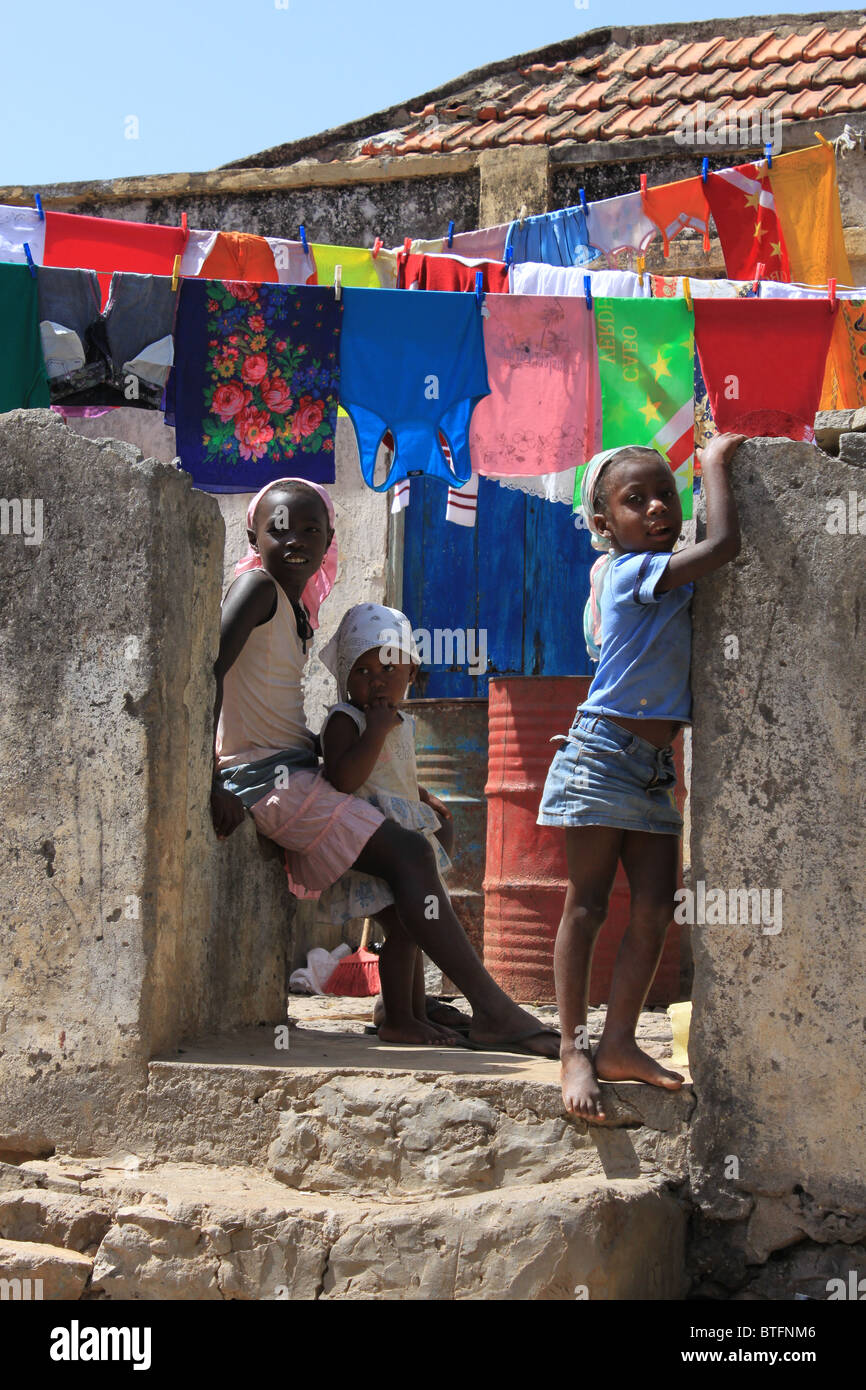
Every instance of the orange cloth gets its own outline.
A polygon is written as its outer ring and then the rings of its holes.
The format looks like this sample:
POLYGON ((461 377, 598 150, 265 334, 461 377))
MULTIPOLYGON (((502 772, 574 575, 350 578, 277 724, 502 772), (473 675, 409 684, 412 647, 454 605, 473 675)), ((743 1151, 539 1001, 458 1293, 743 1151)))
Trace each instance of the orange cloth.
POLYGON ((251 281, 259 283, 277 283, 279 278, 273 253, 265 238, 254 235, 234 232, 219 232, 216 241, 199 274, 199 278, 226 280, 251 281))
POLYGON ((663 236, 663 256, 669 256, 669 241, 687 227, 701 231, 703 236, 703 250, 709 252, 709 221, 710 211, 702 179, 697 177, 642 190, 641 196, 644 213, 656 226, 663 236))
MULTIPOLYGON (((851 285, 851 270, 845 246, 837 182, 835 153, 830 145, 818 145, 773 158, 770 170, 770 182, 788 253, 792 281, 823 286, 833 277, 839 285, 851 285)), ((837 316, 825 374, 820 406, 821 410, 854 408, 859 404, 862 387, 850 346, 847 317, 844 313, 837 316)))

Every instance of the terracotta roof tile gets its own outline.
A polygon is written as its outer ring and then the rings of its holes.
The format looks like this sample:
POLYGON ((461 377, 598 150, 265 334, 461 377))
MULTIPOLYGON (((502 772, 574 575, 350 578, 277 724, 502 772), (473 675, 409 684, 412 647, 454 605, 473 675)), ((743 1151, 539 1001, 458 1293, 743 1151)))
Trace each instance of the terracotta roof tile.
POLYGON ((489 120, 477 128, 469 135, 468 146, 473 149, 482 149, 491 147, 500 128, 500 122, 495 120, 489 120))
POLYGON ((817 25, 806 34, 795 34, 778 42, 776 62, 791 63, 800 59, 807 52, 809 45, 818 41, 827 32, 825 26, 817 25))
POLYGON ((533 93, 529 93, 518 102, 511 106, 512 114, 538 115, 549 111, 551 102, 558 96, 569 90, 572 85, 570 81, 563 80, 554 85, 546 85, 539 88, 533 93))
POLYGON ((840 98, 838 102, 834 99, 824 108, 828 114, 835 114, 848 111, 862 111, 866 106, 866 84, 861 84, 855 87, 840 89, 840 98))
POLYGON ((677 46, 674 40, 665 41, 646 45, 640 45, 635 48, 625 50, 611 62, 604 62, 601 71, 604 76, 611 76, 619 74, 633 76, 647 73, 650 69, 651 64, 659 60, 665 53, 677 46))
POLYGON ((676 74, 670 74, 666 80, 668 85, 665 95, 678 97, 681 101, 702 101, 708 103, 721 97, 730 95, 736 74, 727 69, 722 71, 698 72, 683 78, 676 74))
POLYGON ((788 94, 788 102, 784 110, 784 115, 804 120, 809 119, 814 119, 820 114, 820 94, 811 90, 805 89, 792 96, 788 94))
POLYGON ((602 138, 602 132, 617 115, 631 110, 623 105, 609 110, 594 110, 579 115, 574 118, 573 133, 569 133, 571 138, 588 141, 602 138))
POLYGON ((469 133, 477 128, 475 121, 461 121, 445 127, 442 131, 442 143, 441 147, 443 151, 451 151, 458 148, 465 148, 468 142, 469 133))
POLYGON ((624 89, 623 93, 629 105, 636 107, 660 102, 664 99, 663 93, 679 83, 677 74, 668 74, 659 77, 645 76, 624 89))
POLYGON ((798 91, 806 87, 814 88, 825 84, 828 70, 834 65, 828 57, 817 61, 806 60, 797 62, 786 68, 786 85, 789 91, 798 91))
POLYGON ((618 104, 617 98, 612 93, 620 87, 619 77, 601 82, 592 82, 584 86, 575 87, 567 95, 557 102, 556 110, 561 111, 586 111, 598 107, 605 108, 618 104))
POLYGON ((747 62, 751 62, 752 55, 774 37, 773 30, 767 30, 758 35, 748 36, 732 41, 732 46, 724 50, 724 66, 742 68, 747 62))
POLYGON ((533 79, 540 78, 544 76, 551 76, 558 75, 568 70, 570 65, 569 60, 562 60, 558 62, 550 65, 539 63, 533 64, 525 68, 518 69, 522 76, 528 77, 533 79))
POLYGON ((861 28, 829 31, 825 29, 813 36, 803 52, 804 56, 813 59, 830 56, 838 58, 855 55, 862 44, 866 30, 861 28))
POLYGON ((511 143, 520 143, 512 139, 518 127, 526 125, 524 119, 518 116, 499 122, 499 131, 495 134, 493 142, 494 146, 499 146, 511 143))

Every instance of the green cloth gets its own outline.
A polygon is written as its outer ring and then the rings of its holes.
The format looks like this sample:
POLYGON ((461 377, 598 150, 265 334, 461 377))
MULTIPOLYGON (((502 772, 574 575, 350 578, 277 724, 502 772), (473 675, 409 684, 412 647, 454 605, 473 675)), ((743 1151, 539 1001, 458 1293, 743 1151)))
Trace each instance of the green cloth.
MULTIPOLYGON (((602 448, 606 450, 627 445, 649 446, 657 449, 668 461, 676 477, 684 520, 693 516, 694 418, 694 315, 683 299, 596 298, 594 306, 602 401, 602 448)), ((574 509, 581 506, 581 485, 586 463, 576 469, 574 509)))
POLYGON ((0 263, 0 412, 21 408, 49 407, 50 403, 49 389, 42 350, 39 326, 37 280, 27 265, 0 263))
POLYGON ((381 281, 376 269, 371 250, 364 248, 335 246, 322 244, 311 244, 317 271, 318 284, 325 287, 333 286, 335 265, 342 265, 341 282, 343 286, 355 288, 381 288, 381 281))

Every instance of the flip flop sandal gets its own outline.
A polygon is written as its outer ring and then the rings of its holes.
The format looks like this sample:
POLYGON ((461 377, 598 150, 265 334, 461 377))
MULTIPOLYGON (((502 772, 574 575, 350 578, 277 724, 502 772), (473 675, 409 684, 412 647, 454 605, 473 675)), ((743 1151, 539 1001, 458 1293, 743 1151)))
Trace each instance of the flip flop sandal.
POLYGON ((550 1036, 560 1042, 562 1037, 556 1030, 542 1025, 535 1029, 522 1034, 517 1037, 508 1039, 500 1039, 495 1042, 483 1043, 467 1038, 468 1046, 476 1051, 485 1052, 498 1052, 515 1053, 550 1061, 558 1060, 558 1058, 548 1057, 524 1046, 528 1042, 535 1037, 550 1036))
POLYGON ((454 1031, 468 1033, 472 1021, 470 1017, 451 1005, 443 1003, 428 996, 425 1000, 425 1009, 428 1020, 441 1026, 450 1028, 454 1031), (447 1014, 447 1017, 433 1017, 434 1012, 447 1014))

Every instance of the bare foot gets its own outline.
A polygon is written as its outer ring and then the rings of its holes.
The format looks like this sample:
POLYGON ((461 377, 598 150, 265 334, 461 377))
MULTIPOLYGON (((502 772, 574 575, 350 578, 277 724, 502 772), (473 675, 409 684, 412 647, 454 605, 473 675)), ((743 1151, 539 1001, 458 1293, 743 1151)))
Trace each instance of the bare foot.
POLYGON ((685 1079, 681 1074, 668 1070, 640 1049, 634 1040, 627 1040, 621 1043, 606 1042, 603 1037, 595 1053, 595 1068, 599 1079, 611 1081, 640 1081, 671 1090, 679 1089, 685 1079))
POLYGON ((586 1052, 570 1051, 561 1058, 561 1076, 563 1100, 566 1111, 588 1122, 606 1119, 600 1090, 591 1058, 586 1052))
POLYGON ((528 1012, 514 1006, 501 1020, 474 1014, 469 1039, 479 1050, 488 1047, 492 1049, 509 1050, 552 1060, 558 1058, 561 1041, 559 1033, 538 1021, 528 1012))
POLYGON ((457 1034, 450 1030, 411 1018, 392 1023, 385 1020, 378 1026, 378 1036, 380 1041, 393 1044, 402 1044, 424 1046, 454 1046, 466 1041, 457 1034))

